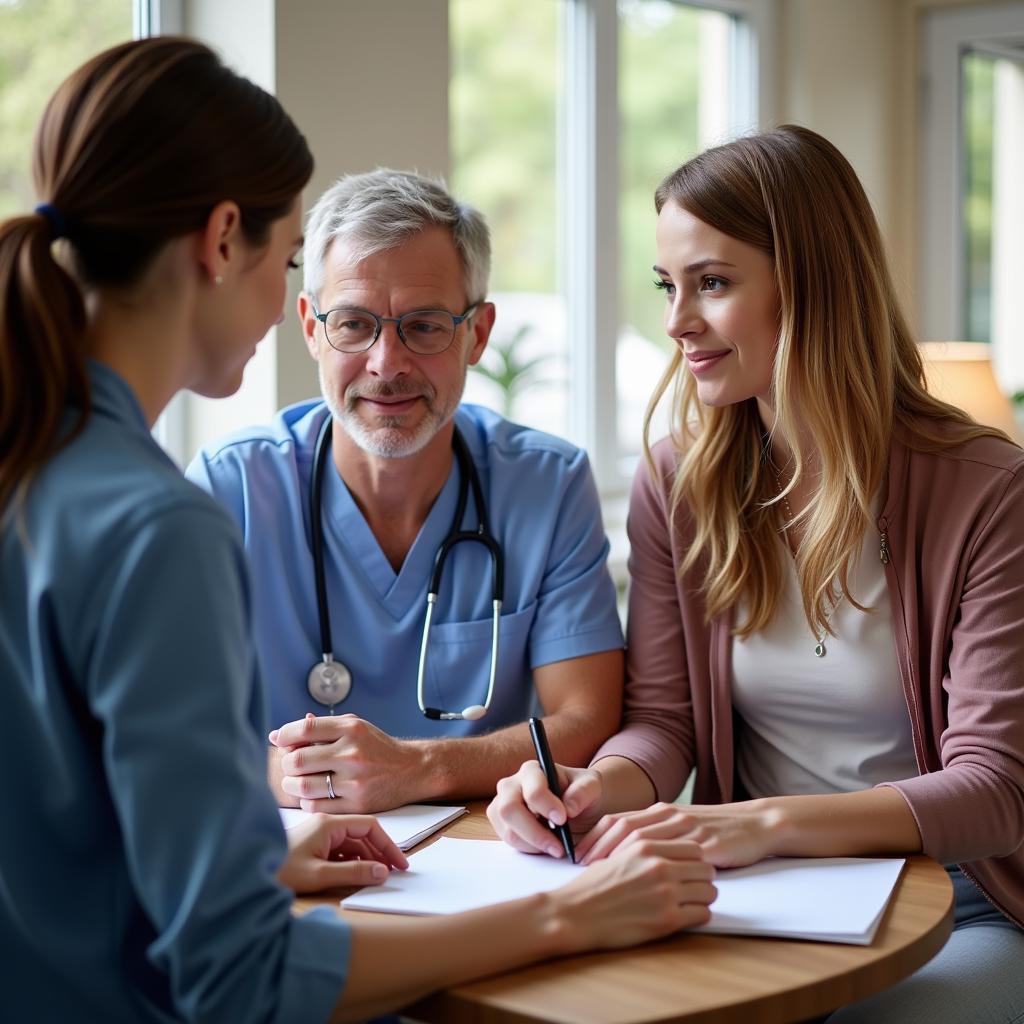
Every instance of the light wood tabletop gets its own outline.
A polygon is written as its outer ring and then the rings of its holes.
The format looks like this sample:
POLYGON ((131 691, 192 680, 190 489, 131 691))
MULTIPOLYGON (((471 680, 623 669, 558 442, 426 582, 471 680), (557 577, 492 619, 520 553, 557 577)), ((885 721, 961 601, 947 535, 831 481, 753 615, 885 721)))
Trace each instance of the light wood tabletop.
MULTIPOLYGON (((684 933, 669 939, 628 950, 578 956, 549 962, 441 991, 402 1011, 404 1017, 429 1024, 657 1024, 782 1024, 807 1020, 887 987, 921 967, 942 947, 952 930, 952 886, 944 869, 927 857, 910 857, 871 946, 684 933)), ((481 805, 472 805, 470 813, 440 833, 453 838, 495 838, 481 805)), ((337 893, 296 900, 297 911, 326 903, 354 920, 363 915, 341 912, 337 893)), ((426 848, 435 836, 415 849, 426 848)))

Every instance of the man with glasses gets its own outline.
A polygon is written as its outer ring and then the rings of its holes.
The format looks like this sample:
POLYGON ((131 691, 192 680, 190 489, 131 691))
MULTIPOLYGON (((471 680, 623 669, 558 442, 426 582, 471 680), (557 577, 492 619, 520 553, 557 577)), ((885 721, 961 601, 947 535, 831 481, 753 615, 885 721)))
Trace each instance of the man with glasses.
POLYGON ((270 778, 281 802, 319 811, 376 812, 410 802, 484 797, 534 753, 524 720, 540 704, 553 753, 561 763, 584 764, 620 721, 623 667, 622 642, 596 490, 585 454, 563 440, 509 423, 488 409, 460 404, 468 367, 480 361, 495 320, 495 306, 486 300, 490 258, 489 232, 481 215, 417 174, 382 170, 340 179, 319 200, 309 215, 298 313, 324 398, 285 408, 269 427, 242 432, 202 451, 187 473, 224 503, 239 521, 251 562, 258 655, 271 703, 270 778), (424 625, 436 554, 446 540, 474 469, 484 510, 470 491, 460 529, 474 532, 482 513, 504 559, 499 619, 493 600, 495 562, 483 544, 459 543, 448 552, 427 632, 424 625), (318 600, 316 550, 322 563, 322 600, 318 600), (322 470, 313 474, 322 433, 322 470))

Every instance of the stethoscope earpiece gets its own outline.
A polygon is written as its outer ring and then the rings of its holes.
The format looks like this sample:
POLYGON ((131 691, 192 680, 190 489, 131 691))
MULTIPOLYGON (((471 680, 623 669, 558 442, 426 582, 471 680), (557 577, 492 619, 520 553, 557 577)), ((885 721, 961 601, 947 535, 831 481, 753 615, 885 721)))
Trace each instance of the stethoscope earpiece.
MULTIPOLYGON (((462 436, 455 426, 451 438, 460 473, 460 490, 453 522, 437 553, 427 596, 427 608, 421 640, 417 679, 417 699, 421 713, 432 720, 458 720, 477 721, 486 715, 492 700, 498 664, 500 615, 503 599, 504 557, 500 546, 490 533, 480 480, 462 436), (433 614, 447 557, 456 544, 463 541, 479 543, 487 549, 491 557, 492 573, 492 641, 488 686, 484 703, 468 706, 459 713, 425 706, 424 691, 428 648, 433 614), (474 531, 463 531, 462 524, 471 489, 476 504, 478 524, 474 531)), ((330 449, 332 418, 328 415, 318 433, 310 486, 310 523, 322 657, 310 670, 306 686, 312 698, 331 710, 348 696, 352 687, 352 675, 346 666, 334 659, 326 588, 321 514, 322 480, 326 457, 330 449)))

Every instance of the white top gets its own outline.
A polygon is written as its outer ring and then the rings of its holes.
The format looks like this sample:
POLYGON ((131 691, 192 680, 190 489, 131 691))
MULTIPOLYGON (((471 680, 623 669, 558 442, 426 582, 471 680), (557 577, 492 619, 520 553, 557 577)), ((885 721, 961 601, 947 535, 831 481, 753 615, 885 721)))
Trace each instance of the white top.
POLYGON ((787 556, 784 590, 776 616, 767 628, 745 640, 732 641, 733 704, 737 712, 737 777, 751 797, 854 791, 918 775, 908 714, 897 664, 888 592, 876 530, 868 529, 850 579, 851 593, 872 611, 863 613, 844 600, 834 611, 830 620, 835 637, 825 635, 826 656, 815 657, 816 638, 804 618, 793 558, 787 556))

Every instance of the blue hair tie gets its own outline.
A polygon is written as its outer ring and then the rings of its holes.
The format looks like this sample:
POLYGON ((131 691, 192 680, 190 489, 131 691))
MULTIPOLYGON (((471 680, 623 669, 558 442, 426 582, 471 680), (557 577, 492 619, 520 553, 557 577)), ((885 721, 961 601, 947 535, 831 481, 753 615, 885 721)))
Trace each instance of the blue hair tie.
POLYGON ((61 213, 53 204, 43 203, 36 206, 34 212, 43 216, 48 222, 50 229, 50 242, 67 236, 68 232, 67 223, 61 213))

